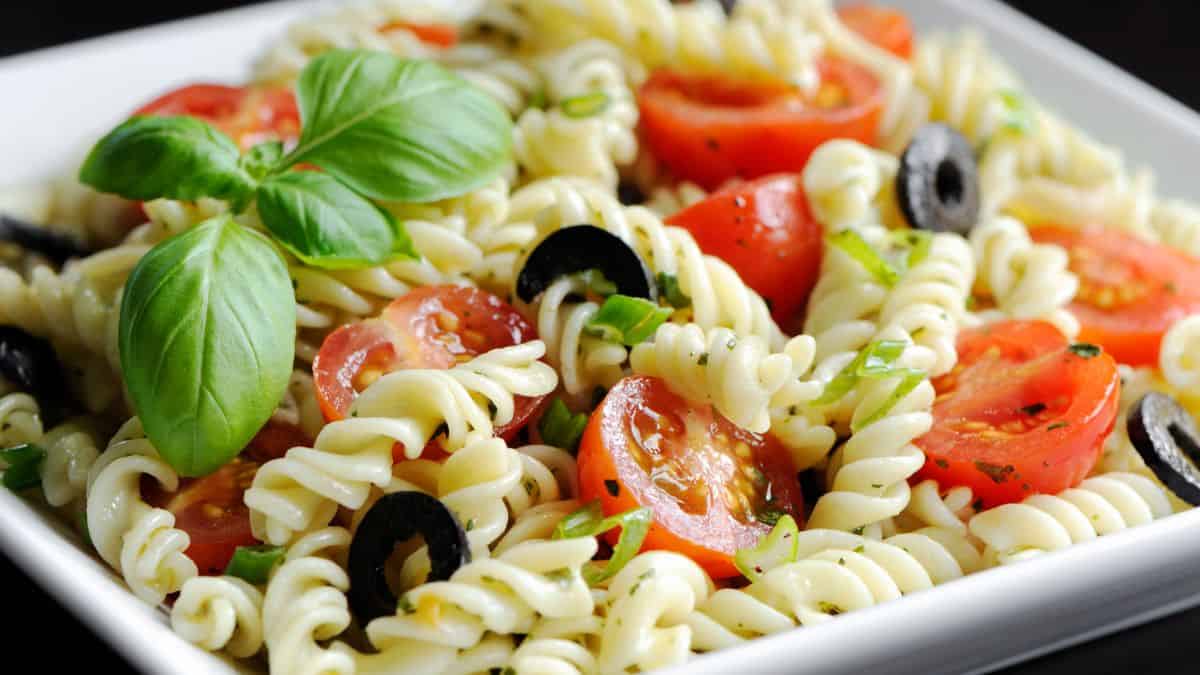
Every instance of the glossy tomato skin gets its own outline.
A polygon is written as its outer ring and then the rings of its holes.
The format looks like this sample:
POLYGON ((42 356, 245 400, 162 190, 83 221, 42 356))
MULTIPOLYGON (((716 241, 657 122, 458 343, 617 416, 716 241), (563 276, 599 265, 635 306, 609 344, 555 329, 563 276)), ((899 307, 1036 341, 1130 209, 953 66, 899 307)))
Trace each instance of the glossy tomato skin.
POLYGON ((823 88, 834 93, 842 104, 824 108, 808 101, 794 86, 781 81, 755 82, 718 75, 690 75, 663 69, 653 74, 638 92, 642 136, 654 156, 680 179, 693 181, 712 191, 731 178, 751 179, 779 172, 800 172, 815 147, 832 138, 848 138, 874 145, 883 101, 882 90, 877 79, 865 69, 847 61, 824 57, 818 64, 823 88))
POLYGON ((258 468, 258 462, 239 456, 208 476, 195 479, 182 479, 176 493, 164 493, 153 480, 142 482, 142 493, 147 503, 170 511, 175 517, 175 527, 189 534, 190 544, 185 553, 196 565, 201 575, 218 575, 223 573, 238 546, 247 546, 259 544, 252 534, 248 507, 244 504, 243 495, 249 487, 258 468))
POLYGON ((239 87, 203 83, 190 85, 169 92, 138 109, 134 115, 189 116, 208 122, 234 139, 243 150, 267 140, 282 140, 285 144, 297 141, 300 131, 300 115, 294 96, 288 88, 239 87))
POLYGON ((1097 227, 1077 229, 1040 224, 1029 231, 1035 241, 1061 245, 1070 256, 1070 270, 1079 277, 1080 285, 1070 309, 1082 325, 1078 340, 1101 345, 1120 363, 1138 366, 1157 366, 1162 336, 1175 321, 1200 311, 1200 260, 1165 246, 1154 244, 1115 230, 1097 227))
POLYGON ((838 7, 837 15, 846 26, 874 45, 904 60, 910 60, 913 50, 913 28, 907 16, 899 10, 871 3, 856 3, 838 7))
POLYGON ((967 485, 984 508, 1020 501, 1035 493, 1055 494, 1078 484, 1090 473, 1115 422, 1119 399, 1120 380, 1114 360, 1105 353, 1072 346, 1051 326, 1042 322, 1008 321, 961 333, 958 344, 959 362, 953 371, 933 381, 938 396, 933 409, 933 429, 914 442, 927 454, 926 464, 913 480, 935 479, 942 489, 967 485))
POLYGON ((777 323, 787 325, 804 307, 819 275, 822 253, 822 228, 811 215, 799 174, 779 174, 726 188, 668 218, 666 223, 688 229, 704 252, 720 258, 731 265, 747 285, 768 300, 777 323))
MULTIPOLYGON (((398 370, 415 368, 446 369, 493 349, 515 345, 536 339, 536 330, 513 307, 494 295, 472 287, 452 286, 430 286, 416 289, 393 301, 378 317, 343 326, 326 337, 313 364, 314 383, 322 412, 328 422, 344 418, 359 392, 382 374, 398 370)), ((510 440, 540 407, 547 397, 516 397, 513 420, 495 430, 497 435, 510 440)), ((432 442, 423 455, 434 460, 446 456, 432 442)), ((397 448, 397 461, 403 457, 403 448, 397 448)))
MULTIPOLYGON (((690 557, 716 579, 735 577, 739 574, 731 559, 738 549, 755 545, 772 527, 758 519, 767 507, 777 515, 786 513, 803 523, 803 501, 796 474, 785 450, 774 438, 746 432, 721 417, 708 406, 693 406, 669 390, 661 379, 634 375, 618 382, 591 416, 580 445, 579 458, 580 495, 583 501, 599 500, 606 516, 645 506, 652 509, 655 517, 642 550, 671 550, 690 557)), ((618 532, 607 536, 615 543, 618 532)))

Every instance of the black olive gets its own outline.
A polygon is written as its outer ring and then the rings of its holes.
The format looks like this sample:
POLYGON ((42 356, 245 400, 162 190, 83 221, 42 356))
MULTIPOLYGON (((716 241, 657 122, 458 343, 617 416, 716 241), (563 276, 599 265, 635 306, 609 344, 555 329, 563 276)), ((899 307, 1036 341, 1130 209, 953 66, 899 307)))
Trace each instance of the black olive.
POLYGON ((0 241, 6 241, 16 244, 24 249, 41 254, 55 263, 60 264, 71 258, 87 256, 89 252, 73 237, 44 228, 4 214, 0 214, 0 241))
POLYGON ((599 227, 583 224, 564 228, 554 232, 535 247, 526 260, 517 278, 516 293, 523 301, 530 302, 558 279, 564 276, 598 268, 616 287, 617 292, 626 296, 655 299, 657 294, 653 278, 649 270, 636 251, 618 237, 599 227))
POLYGON ((384 495, 368 511, 358 526, 349 549, 348 569, 351 582, 348 598, 351 609, 364 625, 377 617, 396 614, 397 598, 388 587, 384 572, 385 563, 394 551, 396 544, 409 540, 419 534, 423 536, 430 556, 431 570, 426 581, 445 581, 458 569, 472 560, 466 534, 454 515, 440 500, 420 492, 404 491, 384 495))
MULTIPOLYGON (((737 3, 737 0, 718 0, 718 3, 727 15, 732 14, 734 8, 737 3)), ((673 4, 689 4, 693 0, 671 0, 673 4)))
POLYGON ((65 381, 63 371, 54 350, 46 340, 35 337, 15 326, 0 326, 0 373, 19 389, 30 394, 38 401, 42 416, 48 424, 54 424, 63 415, 65 402, 64 393, 65 381))
POLYGON ((896 180, 896 190, 900 207, 912 228, 925 230, 952 232, 966 235, 977 222, 980 206, 980 192, 976 162, 970 144, 958 131, 944 124, 926 124, 918 130, 902 154, 896 180))
POLYGON ((1180 499, 1194 506, 1200 506, 1200 472, 1195 464, 1200 461, 1200 437, 1192 418, 1172 396, 1158 392, 1150 392, 1135 404, 1128 415, 1127 430, 1130 441, 1157 478, 1180 499))
POLYGON ((645 194, 637 184, 626 181, 621 181, 618 185, 617 192, 618 198, 621 204, 626 205, 636 205, 643 204, 646 200, 645 194))

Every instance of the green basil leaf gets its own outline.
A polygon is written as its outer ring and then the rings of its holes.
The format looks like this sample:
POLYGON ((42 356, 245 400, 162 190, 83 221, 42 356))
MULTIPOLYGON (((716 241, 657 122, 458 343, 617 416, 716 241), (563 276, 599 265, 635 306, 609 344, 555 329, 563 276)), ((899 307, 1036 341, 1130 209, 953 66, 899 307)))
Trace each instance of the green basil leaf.
POLYGON ((490 96, 444 68, 427 61, 402 60, 390 54, 360 50, 332 50, 314 59, 303 71, 296 87, 304 128, 298 145, 284 161, 285 167, 301 162, 314 163, 360 193, 379 201, 426 202, 460 195, 489 181, 502 170, 510 155, 512 123, 507 113, 490 96))
POLYGON ((157 245, 138 262, 126 283, 120 315, 119 340, 121 364, 131 399, 148 436, 164 459, 183 476, 198 476, 213 472, 237 454, 268 420, 286 388, 293 366, 296 309, 291 281, 282 257, 263 235, 238 225, 230 216, 218 216, 157 245))
POLYGON ((280 161, 284 154, 284 148, 282 142, 274 140, 264 142, 254 146, 241 158, 240 163, 249 175, 260 181, 266 177, 280 161))
POLYGON ((261 585, 266 583, 274 567, 284 559, 287 550, 283 547, 268 545, 256 545, 252 546, 238 546, 229 562, 225 571, 226 575, 240 578, 254 585, 261 585))
POLYGON ((793 517, 785 514, 779 518, 768 535, 762 538, 756 546, 738 550, 734 556, 734 564, 744 576, 752 582, 760 580, 766 573, 775 568, 798 560, 799 529, 793 517))
POLYGON ((670 318, 674 310, 668 307, 662 307, 648 300, 616 294, 608 297, 596 313, 584 327, 585 333, 628 346, 634 346, 650 338, 661 324, 670 318))
POLYGON ((306 264, 327 269, 352 269, 378 265, 399 257, 420 258, 403 226, 393 217, 328 174, 312 171, 300 171, 271 176, 260 186, 257 197, 258 212, 264 224, 280 244, 306 264))
POLYGON ((238 147, 230 138, 206 123, 191 117, 134 117, 119 126, 99 141, 89 154, 80 171, 79 180, 102 192, 112 193, 131 200, 147 200, 166 198, 192 201, 205 196, 229 201, 239 211, 248 202, 255 188, 255 181, 240 164, 238 147))
POLYGON ((624 567, 639 551, 653 520, 653 512, 647 507, 636 508, 619 514, 604 518, 599 500, 594 500, 564 518, 556 527, 553 537, 555 539, 596 536, 620 526, 621 532, 608 562, 601 567, 584 571, 589 584, 596 584, 612 577, 624 567))

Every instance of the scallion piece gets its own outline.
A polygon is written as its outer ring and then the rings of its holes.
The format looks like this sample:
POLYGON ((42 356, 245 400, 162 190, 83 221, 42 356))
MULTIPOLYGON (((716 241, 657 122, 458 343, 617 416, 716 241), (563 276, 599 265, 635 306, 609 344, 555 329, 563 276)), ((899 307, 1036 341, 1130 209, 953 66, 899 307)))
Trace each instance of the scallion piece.
POLYGON ((856 433, 861 430, 882 419, 906 396, 918 386, 928 375, 923 371, 912 369, 895 369, 886 376, 902 376, 902 378, 885 401, 873 412, 865 418, 851 423, 851 431, 856 433))
POLYGON ((587 333, 611 342, 634 346, 650 338, 661 324, 665 322, 674 311, 670 308, 664 308, 648 300, 617 294, 608 297, 598 311, 588 322, 584 328, 587 333))
POLYGON ((1031 132, 1036 125, 1036 119, 1026 96, 1014 89, 1001 89, 995 92, 1003 110, 1003 129, 1018 134, 1025 134, 1031 132))
POLYGON ((595 500, 568 515, 556 526, 553 538, 557 539, 596 536, 617 527, 621 527, 621 532, 608 562, 601 567, 585 569, 585 577, 589 584, 595 584, 610 578, 619 572, 639 551, 651 524, 653 513, 648 507, 641 507, 605 518, 599 501, 595 500))
POLYGON ((785 564, 796 561, 798 555, 799 529, 794 519, 789 515, 784 515, 778 519, 770 533, 759 541, 755 547, 738 550, 734 556, 734 564, 746 578, 753 582, 759 580, 769 571, 785 564))
POLYGON ((677 276, 661 272, 656 275, 656 283, 661 297, 674 308, 679 309, 690 307, 692 303, 691 298, 682 291, 677 276))
POLYGON ((826 405, 838 401, 856 385, 861 377, 868 376, 874 377, 885 376, 892 371, 892 365, 903 352, 906 342, 891 340, 879 340, 869 344, 826 385, 821 396, 813 402, 817 405, 826 405))
POLYGON ((618 289, 617 285, 606 277, 602 270, 598 269, 589 269, 579 274, 580 278, 590 293, 606 298, 617 293, 618 289))
POLYGON ((870 274, 878 281, 888 287, 894 286, 900 277, 900 272, 885 258, 856 232, 852 230, 843 230, 826 238, 829 244, 840 249, 861 265, 870 274))
POLYGON ((604 111, 610 105, 610 97, 601 90, 564 99, 559 103, 563 114, 571 118, 584 118, 594 116, 604 111))
POLYGON ((267 545, 258 545, 254 546, 238 546, 225 571, 226 575, 237 577, 255 585, 261 585, 266 583, 272 570, 283 558, 286 552, 283 547, 267 545))
POLYGON ((588 416, 582 413, 573 414, 561 399, 555 399, 546 410, 539 423, 539 430, 542 440, 547 444, 564 449, 574 454, 588 421, 588 416))
POLYGON ((11 491, 20 491, 38 485, 41 481, 41 467, 46 455, 45 450, 35 444, 21 444, 0 451, 0 459, 7 467, 3 473, 2 484, 11 491))

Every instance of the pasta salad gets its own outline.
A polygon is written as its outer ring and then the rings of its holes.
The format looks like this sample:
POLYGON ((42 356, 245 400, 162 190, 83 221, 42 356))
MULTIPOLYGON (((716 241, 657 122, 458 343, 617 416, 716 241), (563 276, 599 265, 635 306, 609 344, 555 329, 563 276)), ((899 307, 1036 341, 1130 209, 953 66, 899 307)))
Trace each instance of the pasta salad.
POLYGON ((1153 177, 1043 105, 973 31, 916 35, 905 14, 881 5, 808 0, 356 0, 290 26, 263 54, 249 83, 195 83, 139 103, 57 180, 0 189, 0 483, 61 512, 138 598, 167 612, 174 632, 201 648, 255 661, 273 673, 623 673, 655 670, 1139 525, 1200 504, 1200 207, 1156 194, 1153 177))

